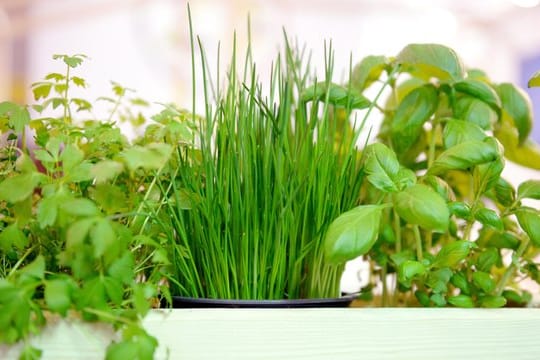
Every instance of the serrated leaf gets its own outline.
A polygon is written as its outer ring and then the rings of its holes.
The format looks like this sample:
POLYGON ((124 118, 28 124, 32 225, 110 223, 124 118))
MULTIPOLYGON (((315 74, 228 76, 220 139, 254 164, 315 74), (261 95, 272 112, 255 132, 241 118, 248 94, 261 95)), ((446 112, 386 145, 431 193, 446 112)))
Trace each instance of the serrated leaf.
POLYGON ((10 177, 6 179, 0 183, 0 200, 4 200, 10 203, 16 203, 24 200, 28 197, 31 196, 34 190, 43 179, 42 175, 35 173, 25 173, 10 177))
POLYGON ((85 88, 86 87, 86 83, 85 79, 76 76, 72 76, 71 79, 73 83, 77 86, 85 88))
POLYGON ((474 247, 474 243, 468 241, 462 240, 458 240, 443 246, 436 256, 434 260, 432 266, 438 268, 442 268, 446 267, 453 268, 455 267, 468 256, 471 248, 474 247))
POLYGON ((97 163, 92 166, 91 173, 94 177, 97 183, 99 184, 107 182, 113 179, 120 174, 123 170, 123 164, 115 161, 109 160, 105 160, 97 163))
POLYGON ((394 148, 397 153, 403 152, 411 147, 418 139, 423 128, 424 123, 434 114, 438 104, 438 93, 436 88, 432 84, 427 84, 416 88, 410 91, 399 104, 397 108, 391 123, 391 129, 392 143, 394 148))
POLYGON ((32 88, 33 96, 34 94, 34 99, 37 101, 43 98, 47 98, 49 95, 51 90, 52 84, 50 83, 38 83, 40 84, 35 84, 32 88))
POLYGON ((64 171, 68 172, 72 170, 75 166, 81 163, 84 158, 84 153, 76 145, 72 144, 67 144, 60 156, 60 160, 62 160, 62 164, 64 171))
POLYGON ((28 244, 28 240, 26 236, 22 230, 18 227, 17 223, 13 223, 4 228, 0 233, 0 249, 6 252, 10 251, 12 246, 16 246, 19 249, 24 249, 28 244))
POLYGON ((140 146, 134 146, 122 152, 120 155, 125 162, 128 168, 132 171, 141 168, 148 170, 156 170, 163 166, 169 159, 169 158, 172 153, 172 146, 164 143, 151 143, 144 147, 140 146))
POLYGON ((60 207, 62 211, 63 211, 70 215, 83 217, 94 216, 99 215, 100 212, 94 202, 88 199, 84 198, 78 198, 74 199, 71 199, 63 202, 60 207))
POLYGON ((125 251, 120 258, 116 259, 109 267, 107 271, 111 277, 116 279, 127 285, 131 284, 134 280, 133 276, 134 272, 134 259, 132 253, 129 251, 125 251))
POLYGON ((108 251, 110 251, 116 240, 116 234, 109 220, 105 219, 99 219, 95 224, 91 232, 91 239, 94 246, 94 257, 100 257, 108 251))
POLYGON ((408 223, 418 225, 423 228, 436 231, 445 232, 448 228, 450 214, 445 201, 442 197, 428 186, 421 184, 416 184, 400 192, 393 194, 393 199, 394 207, 400 217, 406 220, 408 223))
POLYGON ((397 175, 400 169, 400 165, 394 152, 386 146, 380 143, 374 143, 365 148, 365 163, 364 168, 366 172, 368 180, 372 185, 381 190, 387 192, 395 192, 399 190, 394 182, 394 179, 397 175))
POLYGON ((540 180, 527 180, 519 185, 518 188, 518 197, 519 199, 528 198, 540 200, 540 180))
POLYGON ((25 127, 30 124, 31 118, 29 112, 25 106, 17 106, 12 108, 10 114, 8 123, 11 128, 17 133, 22 133, 25 127))
POLYGON ((381 216, 384 206, 368 205, 363 205, 348 211, 342 214, 331 223, 324 238, 325 256, 327 260, 333 263, 343 263, 368 252, 376 241, 379 230, 381 216))
POLYGON ((461 60, 455 51, 445 46, 437 44, 409 44, 396 56, 396 61, 406 67, 411 67, 413 75, 417 76, 420 74, 428 80, 433 76, 442 80, 460 80, 464 78, 465 74, 464 67, 461 60), (414 71, 416 69, 419 71, 414 71))
POLYGON ((463 170, 484 163, 496 160, 499 156, 497 149, 492 146, 492 144, 482 141, 468 141, 456 145, 446 150, 437 157, 432 165, 428 170, 428 174, 436 175, 447 171, 448 170, 463 170))
POLYGON ((504 83, 497 86, 497 91, 501 99, 503 111, 504 109, 503 116, 508 115, 511 119, 518 132, 518 136, 519 144, 523 144, 529 135, 532 129, 533 120, 532 115, 532 106, 528 95, 524 91, 513 84, 508 83, 504 83))
POLYGON ((523 208, 518 209, 515 214, 521 227, 529 237, 531 241, 536 247, 540 247, 540 211, 535 209, 526 207, 521 207, 523 208))
POLYGON ((443 132, 443 142, 445 149, 450 148, 460 143, 468 141, 483 141, 487 137, 484 131, 477 125, 471 122, 464 121, 455 119, 448 119, 445 125, 443 132))
POLYGON ((45 290, 44 292, 45 300, 49 309, 54 312, 61 314, 62 316, 66 316, 68 310, 71 306, 71 301, 72 289, 73 285, 69 283, 69 280, 65 279, 54 279, 52 280, 47 280, 45 283, 45 290))

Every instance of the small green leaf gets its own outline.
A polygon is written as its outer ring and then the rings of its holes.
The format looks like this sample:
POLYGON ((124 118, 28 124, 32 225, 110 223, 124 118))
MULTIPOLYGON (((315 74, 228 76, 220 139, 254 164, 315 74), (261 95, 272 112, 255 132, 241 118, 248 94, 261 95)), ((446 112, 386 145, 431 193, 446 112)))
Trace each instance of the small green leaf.
POLYGON ((469 219, 471 212, 469 205, 463 202, 452 202, 447 205, 451 214, 463 219, 469 219))
POLYGON ((22 133, 25 127, 30 124, 31 118, 29 112, 25 106, 17 106, 11 110, 11 113, 9 119, 9 126, 17 133, 22 133))
POLYGON ((45 282, 45 300, 49 309, 54 312, 61 314, 62 316, 66 316, 68 310, 71 306, 71 302, 72 290, 73 286, 68 279, 61 279, 57 279, 49 280, 45 282))
POLYGON ((26 236, 22 230, 17 226, 17 223, 12 223, 3 229, 0 233, 0 248, 7 253, 7 252, 11 250, 12 246, 16 246, 19 249, 24 249, 28 244, 28 240, 26 236))
POLYGON ((91 218, 85 218, 75 222, 68 228, 66 235, 66 250, 78 251, 78 249, 84 242, 92 226, 95 222, 95 219, 91 218))
POLYGON ((434 260, 432 266, 438 268, 442 268, 446 267, 453 268, 455 267, 468 256, 471 248, 474 247, 474 243, 467 241, 461 240, 457 240, 446 245, 442 247, 436 256, 434 260))
POLYGON ((413 69, 409 70, 417 77, 419 73, 428 80, 433 76, 442 80, 460 80, 464 78, 465 72, 462 62, 455 51, 445 46, 437 44, 409 44, 396 57, 397 62, 405 66, 406 71, 408 66, 413 69))
POLYGON ((474 273, 473 272, 472 279, 474 284, 485 293, 491 293, 495 288, 496 284, 490 274, 482 271, 478 271, 474 273))
POLYGON ((429 307, 431 303, 431 301, 429 295, 424 291, 420 290, 416 290, 414 294, 420 304, 425 307, 429 307))
POLYGON ((498 214, 493 210, 486 208, 482 208, 478 210, 474 213, 475 219, 484 225, 492 227, 497 230, 504 231, 504 225, 498 214))
POLYGON ((494 89, 487 84, 485 82, 473 79, 465 79, 454 84, 454 88, 459 92, 469 95, 482 101, 498 112, 502 103, 494 89))
POLYGON ((109 220, 105 219, 100 219, 95 223, 94 227, 91 231, 91 239, 94 246, 94 256, 99 257, 103 255, 113 247, 115 243, 116 239, 116 234, 109 220))
POLYGON ((151 143, 144 147, 140 146, 134 146, 122 152, 121 156, 124 160, 128 168, 133 171, 139 168, 142 168, 148 170, 155 170, 160 168, 168 161, 173 149, 172 146, 164 143, 151 143))
POLYGON ((61 159, 64 171, 68 172, 73 169, 76 165, 80 164, 84 158, 84 153, 76 146, 72 144, 68 144, 62 152, 60 156, 60 161, 61 159))
POLYGON ((354 88, 360 92, 362 92, 374 82, 379 79, 380 75, 384 70, 388 63, 388 59, 383 56, 375 56, 371 55, 364 58, 354 67, 351 78, 351 84, 354 88))
POLYGON ((103 160, 93 165, 91 169, 91 173, 95 179, 97 184, 105 183, 113 179, 120 174, 123 170, 123 164, 115 161, 109 160, 103 160))
POLYGON ((394 152, 386 146, 380 143, 374 143, 365 148, 365 153, 366 155, 364 168, 368 176, 368 180, 372 185, 381 190, 387 192, 394 192, 398 191, 397 185, 393 182, 400 169, 400 165, 394 152))
POLYGON ((500 204, 506 207, 510 207, 514 203, 516 195, 516 191, 510 183, 502 178, 499 177, 493 189, 494 191, 495 197, 500 204))
POLYGON ((28 197, 31 196, 38 184, 42 181, 43 177, 42 175, 35 173, 25 173, 10 177, 6 179, 0 183, 0 200, 4 200, 11 203, 16 203, 24 200, 28 197))
POLYGON ((400 171, 396 174, 395 178, 395 182, 397 186, 400 191, 405 189, 417 183, 417 179, 416 175, 413 171, 409 169, 404 167, 400 167, 400 171))
POLYGON ((94 202, 88 199, 84 198, 78 198, 74 199, 68 200, 62 203, 60 207, 63 211, 71 215, 76 216, 94 216, 99 214, 100 212, 94 202))
POLYGON ((436 88, 432 84, 428 84, 416 88, 409 92, 399 104, 397 108, 391 124, 391 134, 393 146, 397 153, 402 153, 411 147, 418 139, 423 128, 424 123, 434 114, 438 104, 438 93, 436 88))
POLYGON ((457 288, 460 289, 461 293, 466 294, 470 294, 470 288, 469 283, 467 279, 467 276, 462 272, 458 272, 454 274, 453 274, 450 280, 451 284, 457 288))
POLYGON ((413 261, 407 260, 400 264, 398 268, 398 279, 400 283, 404 286, 408 288, 412 286, 412 280, 413 280, 426 274, 426 270, 425 266, 421 263, 417 261, 413 261))
POLYGON ((442 268, 437 270, 429 272, 426 285, 430 287, 434 292, 442 293, 446 293, 448 290, 447 285, 451 278, 453 274, 451 269, 447 268, 442 268))
POLYGON ((466 141, 483 141, 487 137, 483 130, 477 125, 471 122, 453 119, 449 119, 446 123, 444 128, 443 135, 443 139, 444 147, 447 149, 466 141))
POLYGON ((446 306, 447 302, 445 297, 443 294, 439 293, 435 293, 430 296, 430 300, 438 307, 442 307, 446 306))
POLYGON ((124 290, 121 282, 113 277, 102 277, 102 282, 106 292, 107 296, 113 304, 118 306, 122 304, 124 290))
POLYGON ((519 247, 520 241, 517 237, 508 232, 501 233, 497 231, 491 231, 486 244, 488 246, 492 246, 501 249, 503 248, 515 250, 519 247))
POLYGON ((38 255, 31 263, 19 270, 20 277, 29 277, 35 279, 43 279, 45 274, 45 259, 42 255, 38 255))
POLYGON ((376 241, 378 235, 381 216, 384 206, 367 205, 363 205, 348 211, 342 214, 331 223, 326 234, 324 239, 325 255, 328 260, 333 263, 343 263, 368 252, 376 241))
POLYGON ((503 116, 509 116, 517 130, 519 135, 519 144, 523 144, 531 132, 533 122, 531 101, 526 93, 521 89, 510 83, 505 83, 498 85, 497 90, 502 103, 503 116))
POLYGON ((72 76, 71 79, 75 85, 81 87, 85 88, 86 86, 86 81, 82 78, 76 76, 72 76))
POLYGON ((463 170, 479 164, 485 163, 496 160, 499 156, 498 150, 490 143, 482 141, 468 141, 456 145, 446 150, 438 156, 432 165, 428 170, 428 174, 436 175, 444 172, 448 170, 454 170, 458 169, 463 170))
POLYGON ((500 263, 501 261, 501 256, 500 252, 497 248, 493 247, 487 247, 478 257, 476 264, 478 270, 490 273, 492 267, 500 263))
POLYGON ((506 305, 506 299, 502 296, 495 296, 487 295, 489 296, 484 296, 480 298, 479 297, 480 304, 482 307, 487 308, 498 308, 502 307, 506 305))
POLYGON ((459 294, 461 295, 452 296, 448 298, 448 303, 449 303, 454 306, 462 308, 474 308, 474 303, 473 299, 469 296, 459 294))
POLYGON ((42 350, 32 346, 30 343, 26 343, 28 344, 25 344, 20 354, 18 359, 21 360, 40 360, 43 352, 42 350))
POLYGON ((540 180, 527 180, 519 185, 518 188, 518 197, 519 199, 528 198, 540 200, 540 180))
POLYGON ((46 75, 45 79, 48 80, 54 80, 57 82, 66 80, 65 79, 65 75, 58 73, 50 73, 46 75))
POLYGON ((51 83, 36 83, 38 84, 33 84, 32 89, 33 94, 36 101, 40 100, 42 98, 46 98, 49 96, 52 85, 51 83))
POLYGON ((108 268, 108 273, 111 277, 116 279, 127 285, 131 284, 134 280, 133 276, 134 266, 134 261, 133 254, 129 251, 125 251, 123 255, 119 258, 114 261, 108 268))
POLYGON ((416 184, 400 192, 393 195, 393 200, 395 209, 399 215, 401 217, 411 224, 416 224, 426 229, 445 232, 448 228, 450 214, 445 201, 441 196, 429 187, 422 184, 416 184))
POLYGON ((364 109, 370 106, 371 102, 361 94, 355 90, 346 88, 342 86, 332 83, 320 82, 304 90, 301 96, 301 100, 304 102, 315 101, 327 101, 331 104, 336 106, 345 107, 351 109, 364 109))
POLYGON ((540 247, 540 211, 535 209, 526 207, 522 207, 515 212, 516 216, 521 227, 529 237, 531 241, 536 247, 540 247))

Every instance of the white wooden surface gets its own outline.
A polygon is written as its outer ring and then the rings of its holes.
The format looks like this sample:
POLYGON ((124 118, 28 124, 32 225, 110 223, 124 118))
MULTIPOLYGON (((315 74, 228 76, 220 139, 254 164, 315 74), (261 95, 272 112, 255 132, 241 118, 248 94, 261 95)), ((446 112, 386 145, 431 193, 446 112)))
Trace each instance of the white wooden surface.
MULTIPOLYGON (((532 309, 463 310, 458 309, 376 309, 351 308, 347 309, 257 310, 191 310, 153 311, 145 320, 146 328, 161 341, 156 359, 311 359, 519 359, 540 360, 540 310, 532 309)), ((105 346, 115 335, 107 327, 62 321, 51 325, 44 334, 34 340, 35 345, 44 349, 43 359, 103 359, 105 346)), ((0 347, 0 359, 17 358, 19 347, 0 347)))

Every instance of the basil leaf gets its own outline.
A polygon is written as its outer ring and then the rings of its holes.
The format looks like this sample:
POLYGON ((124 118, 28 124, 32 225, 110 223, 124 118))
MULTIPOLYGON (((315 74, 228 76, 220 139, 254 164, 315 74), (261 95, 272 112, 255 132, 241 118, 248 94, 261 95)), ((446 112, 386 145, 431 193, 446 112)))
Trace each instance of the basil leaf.
POLYGON ((468 256, 471 248, 474 247, 474 243, 468 241, 462 240, 457 240, 446 245, 442 247, 438 254, 436 256, 432 265, 437 268, 449 267, 452 268, 456 266, 468 256))
POLYGON ((331 223, 324 238, 325 255, 328 260, 333 263, 343 263, 368 252, 371 248, 377 239, 382 211, 386 206, 367 205, 363 205, 348 211, 342 214, 331 223))
POLYGON ((515 214, 521 227, 529 237, 531 241, 535 246, 540 247, 540 211, 535 209, 526 207, 521 207, 523 208, 518 209, 515 214))
POLYGON ((454 306, 462 308, 472 308, 474 307, 474 303, 473 299, 469 296, 460 294, 461 295, 452 296, 448 298, 448 303, 449 303, 454 306))
POLYGON ((451 148, 452 147, 463 142, 475 140, 480 141, 484 140, 487 137, 483 130, 477 125, 473 123, 465 121, 453 119, 449 119, 446 123, 443 132, 443 142, 445 149, 451 148))
POLYGON ((502 178, 499 178, 493 189, 495 196, 496 200, 503 206, 508 207, 512 205, 515 199, 516 193, 512 185, 508 182, 502 178))
POLYGON ((465 79, 454 84, 454 88, 459 92, 469 95, 482 101, 498 112, 500 111, 501 101, 498 96, 494 89, 484 82, 479 80, 471 79, 465 79))
POLYGON ((530 78, 528 82, 528 86, 529 88, 534 87, 539 87, 540 85, 540 71, 538 71, 530 78))
POLYGON ((351 78, 351 84, 354 88, 360 92, 362 92, 368 87, 375 81, 378 80, 381 74, 384 70, 388 63, 388 59, 383 56, 375 56, 371 55, 364 58, 354 67, 351 78))
POLYGON ((386 192, 395 192, 399 190, 393 180, 400 170, 400 165, 395 154, 391 149, 384 145, 379 143, 375 143, 366 147, 365 170, 368 176, 367 177, 368 181, 374 186, 379 189, 386 192))
POLYGON ((428 170, 428 174, 435 175, 442 173, 448 170, 454 170, 458 169, 463 170, 479 164, 496 160, 499 156, 498 151, 492 144, 482 141, 468 141, 457 145, 456 145, 446 150, 441 154, 437 158, 428 170))
POLYGON ((518 197, 519 199, 528 198, 540 200, 540 180, 529 180, 522 183, 518 186, 518 197))
POLYGON ((475 219, 484 225, 492 227, 500 231, 504 231, 504 225, 498 214, 494 210, 483 208, 476 211, 474 215, 475 219))
POLYGON ((506 116, 510 117, 518 132, 519 144, 523 144, 531 132, 533 122, 532 113, 532 107, 531 102, 527 94, 521 89, 510 83, 503 83, 497 86, 497 91, 501 100, 503 110, 503 117, 506 116))
POLYGON ((481 128, 485 130, 491 129, 493 124, 497 123, 498 117, 496 112, 483 102, 474 98, 466 96, 459 99, 456 103, 454 111, 454 117, 477 125, 481 128))
POLYGON ((442 197, 428 186, 421 184, 416 184, 400 192, 395 193, 393 199, 395 208, 400 217, 401 217, 411 224, 416 224, 426 229, 443 232, 448 229, 449 219, 449 211, 445 201, 442 197))
POLYGON ((409 44, 396 56, 396 62, 403 65, 406 71, 410 71, 413 75, 422 74, 427 80, 432 77, 436 77, 442 80, 460 80, 464 78, 465 73, 464 67, 461 60, 458 56, 455 51, 445 46, 436 44, 409 44))
POLYGON ((411 287, 413 279, 422 276, 426 273, 426 268, 421 262, 408 260, 400 264, 398 268, 398 281, 404 286, 408 288, 411 287))

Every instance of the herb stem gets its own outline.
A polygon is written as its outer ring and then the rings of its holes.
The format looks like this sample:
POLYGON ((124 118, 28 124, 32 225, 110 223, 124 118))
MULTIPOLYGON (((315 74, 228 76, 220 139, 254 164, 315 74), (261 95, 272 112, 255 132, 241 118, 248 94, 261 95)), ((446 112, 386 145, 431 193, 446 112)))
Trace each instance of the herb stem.
POLYGON ((413 230, 416 242, 416 250, 418 262, 423 260, 423 256, 422 241, 421 236, 418 225, 414 225, 413 228, 413 230))
POLYGON ((510 265, 506 269, 497 286, 496 291, 496 295, 499 296, 502 294, 506 285, 515 271, 516 267, 515 259, 520 259, 527 249, 529 245, 530 241, 529 237, 525 237, 521 243, 519 247, 515 253, 512 257, 512 261, 510 265))

